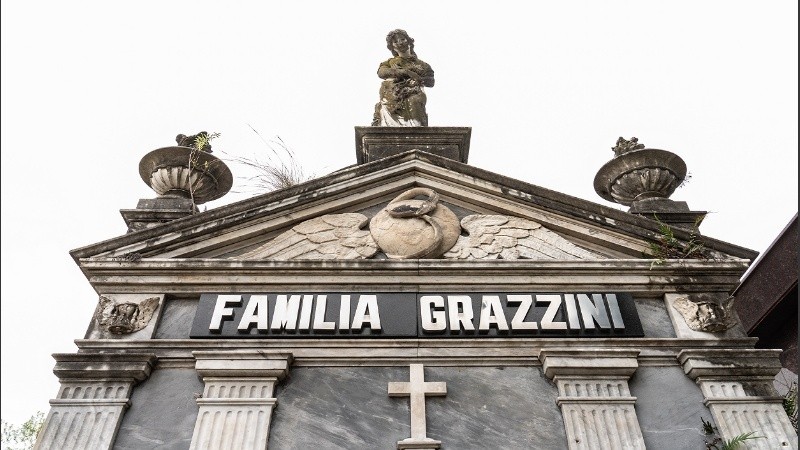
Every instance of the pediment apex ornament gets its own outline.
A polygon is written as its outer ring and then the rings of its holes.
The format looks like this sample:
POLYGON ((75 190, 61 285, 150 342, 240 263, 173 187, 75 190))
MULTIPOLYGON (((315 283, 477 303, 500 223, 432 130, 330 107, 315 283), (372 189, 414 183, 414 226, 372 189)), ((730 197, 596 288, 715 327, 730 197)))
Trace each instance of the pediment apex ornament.
POLYGON ((701 331, 715 333, 723 332, 738 324, 733 308, 734 297, 715 294, 690 294, 685 296, 677 298, 673 304, 673 306, 683 317, 690 329, 697 331, 701 331))
POLYGON ((430 188, 413 188, 394 198, 388 205, 374 216, 370 222, 370 231, 377 244, 390 259, 439 258, 457 242, 461 231, 458 218, 449 208, 439 203, 439 195, 430 188), (415 199, 423 195, 425 199, 415 199))
POLYGON ((102 295, 99 298, 99 303, 95 318, 99 326, 104 330, 114 335, 129 334, 144 329, 153 317, 155 312, 159 305, 160 301, 160 297, 150 297, 138 302, 119 302, 102 295))

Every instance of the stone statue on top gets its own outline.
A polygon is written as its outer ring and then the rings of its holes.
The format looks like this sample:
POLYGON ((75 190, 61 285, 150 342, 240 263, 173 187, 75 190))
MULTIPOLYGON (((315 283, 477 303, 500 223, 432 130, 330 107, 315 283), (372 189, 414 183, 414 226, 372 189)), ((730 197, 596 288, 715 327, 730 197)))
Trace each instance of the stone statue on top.
POLYGON ((373 119, 372 126, 428 126, 428 117, 425 109, 426 101, 424 87, 434 87, 434 72, 430 65, 417 58, 414 48, 414 40, 403 30, 397 29, 388 33, 386 39, 387 47, 391 52, 393 57, 380 64, 377 74, 383 81, 380 88, 380 101, 376 104, 373 119))

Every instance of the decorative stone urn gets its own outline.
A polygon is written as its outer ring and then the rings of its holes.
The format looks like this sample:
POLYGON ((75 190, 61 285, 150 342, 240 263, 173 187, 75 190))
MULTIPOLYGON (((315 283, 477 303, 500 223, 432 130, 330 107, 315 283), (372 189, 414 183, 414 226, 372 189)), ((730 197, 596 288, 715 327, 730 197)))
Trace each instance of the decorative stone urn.
POLYGON ((231 171, 220 159, 207 152, 184 146, 174 146, 156 149, 150 152, 143 157, 139 165, 139 172, 143 181, 162 197, 193 199, 195 204, 202 204, 222 197, 231 189, 233 180, 231 171))
POLYGON ((600 168, 594 180, 595 191, 604 199, 625 205, 634 207, 638 204, 662 200, 666 200, 686 178, 687 168, 685 162, 677 155, 669 151, 645 148, 635 137, 629 141, 620 137, 616 146, 611 149, 615 151, 615 157, 600 168))

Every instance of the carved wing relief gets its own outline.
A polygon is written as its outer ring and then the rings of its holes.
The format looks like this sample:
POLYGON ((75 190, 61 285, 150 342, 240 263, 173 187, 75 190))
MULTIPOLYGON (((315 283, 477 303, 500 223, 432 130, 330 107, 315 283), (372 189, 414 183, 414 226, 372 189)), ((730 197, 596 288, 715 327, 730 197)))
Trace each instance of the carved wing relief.
POLYGON ((274 259, 278 260, 301 259, 362 259, 369 258, 377 252, 378 248, 369 231, 362 229, 369 221, 368 217, 358 213, 344 213, 342 214, 332 214, 314 218, 298 224, 269 242, 235 258, 246 259, 274 259))
POLYGON ((560 260, 581 259, 598 259, 604 256, 578 246, 533 220, 501 215, 469 215, 460 220, 450 209, 439 201, 439 195, 429 188, 413 188, 395 198, 371 219, 360 213, 331 214, 310 219, 294 226, 272 240, 233 258, 286 260, 293 259, 370 259, 380 250, 390 259, 433 259, 441 257, 455 259, 554 259, 560 260))
POLYGON ((461 225, 467 236, 460 236, 455 245, 445 254, 445 258, 468 259, 592 259, 597 259, 601 256, 579 247, 556 233, 531 220, 500 215, 470 215, 461 219, 461 225))

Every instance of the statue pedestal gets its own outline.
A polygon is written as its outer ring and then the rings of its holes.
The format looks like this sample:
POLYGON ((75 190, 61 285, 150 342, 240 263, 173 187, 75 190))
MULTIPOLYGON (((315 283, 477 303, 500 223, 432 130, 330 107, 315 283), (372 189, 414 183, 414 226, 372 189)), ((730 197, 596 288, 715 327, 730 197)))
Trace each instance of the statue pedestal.
POLYGON ((452 159, 467 164, 471 133, 471 127, 385 127, 370 126, 366 127, 355 127, 357 164, 367 163, 415 149, 452 159))

